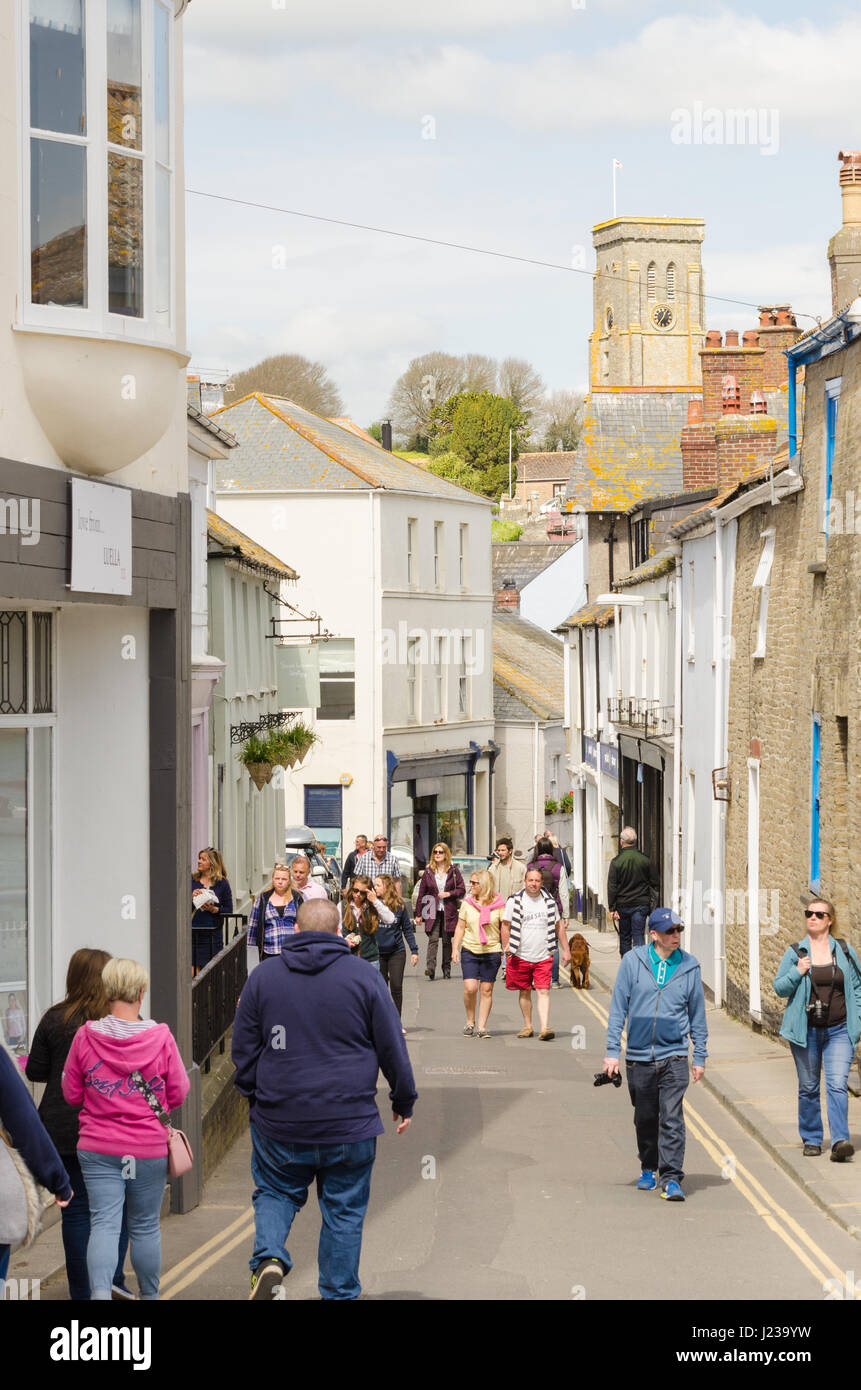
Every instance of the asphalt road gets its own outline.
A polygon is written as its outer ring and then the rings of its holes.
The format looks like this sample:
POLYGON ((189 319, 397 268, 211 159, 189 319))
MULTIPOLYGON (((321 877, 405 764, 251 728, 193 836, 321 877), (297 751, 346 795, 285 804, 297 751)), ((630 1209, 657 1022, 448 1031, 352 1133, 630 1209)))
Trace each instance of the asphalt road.
MULTIPOLYGON (((603 1056, 607 994, 595 986, 585 998, 567 988, 552 993, 551 1022, 557 1037, 550 1043, 515 1038, 521 1023, 516 997, 497 984, 490 1040, 465 1039, 460 979, 430 981, 408 967, 403 1018, 420 1097, 411 1129, 396 1137, 382 1086, 379 1097, 387 1129, 379 1144, 360 1272, 366 1299, 514 1300, 633 1300, 671 1294, 675 1300, 822 1300, 843 1290, 861 1264, 859 1244, 816 1207, 751 1137, 701 1086, 690 1088, 685 1201, 675 1205, 634 1189, 639 1170, 628 1090, 591 1084, 603 1056)), ((247 1300, 250 1241, 250 1142, 243 1136, 217 1171, 197 1212, 164 1222, 163 1299, 247 1300)), ((320 1214, 313 1192, 292 1231, 290 1249, 295 1266, 285 1287, 288 1300, 316 1299, 316 1248, 320 1214)), ((42 1299, 66 1297, 62 1281, 43 1288, 42 1299)))

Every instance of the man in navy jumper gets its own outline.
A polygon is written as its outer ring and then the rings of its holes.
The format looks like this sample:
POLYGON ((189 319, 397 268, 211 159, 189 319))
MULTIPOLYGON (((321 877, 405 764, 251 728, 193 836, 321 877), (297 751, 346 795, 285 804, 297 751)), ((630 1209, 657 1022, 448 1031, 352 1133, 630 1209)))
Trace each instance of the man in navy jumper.
POLYGON ((686 1135, 682 1101, 689 1082, 689 1040, 693 1042, 693 1081, 703 1079, 707 1054, 706 1012, 699 962, 679 947, 683 921, 671 908, 658 908, 649 916, 650 945, 635 948, 623 956, 610 1006, 604 1074, 618 1075, 621 1034, 627 1018, 626 1069, 629 1092, 633 1106, 641 1172, 636 1188, 654 1191, 660 1179, 661 1196, 670 1201, 685 1201, 682 1183, 686 1135))
POLYGON ((384 1131, 375 1100, 379 1070, 386 1076, 398 1135, 408 1128, 417 1094, 398 1015, 379 972, 351 953, 346 941, 337 934, 340 914, 332 902, 316 899, 300 906, 296 933, 286 941, 279 956, 266 959, 254 970, 242 992, 234 1025, 232 1051, 237 1089, 249 1098, 253 1157, 255 1237, 250 1299, 283 1298, 283 1279, 293 1265, 285 1245, 296 1213, 304 1206, 310 1184, 315 1178, 323 1223, 318 1252, 320 1296, 325 1300, 357 1300, 361 1291, 358 1275, 363 1223, 369 1199, 377 1136, 384 1131))

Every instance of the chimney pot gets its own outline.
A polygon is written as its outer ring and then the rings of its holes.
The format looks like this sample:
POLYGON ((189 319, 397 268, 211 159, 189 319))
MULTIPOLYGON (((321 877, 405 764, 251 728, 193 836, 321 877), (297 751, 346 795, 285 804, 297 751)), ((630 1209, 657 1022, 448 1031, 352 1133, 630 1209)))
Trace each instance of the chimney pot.
POLYGON ((777 326, 789 326, 793 327, 797 326, 794 314, 789 308, 780 308, 777 313, 777 326))
POLYGON ((841 185, 861 182, 861 151, 839 151, 838 158, 842 164, 839 177, 839 181, 841 185))
POLYGON ((387 420, 381 422, 381 446, 388 451, 392 453, 392 428, 391 421, 387 420))
POLYGON ((722 377, 722 409, 724 414, 740 412, 740 390, 736 377, 728 373, 722 377))
POLYGON ((722 335, 720 331, 714 330, 709 330, 706 335, 706 348, 712 350, 720 348, 722 344, 722 335))
POLYGON ((739 336, 737 331, 733 330, 727 330, 725 337, 725 345, 727 348, 739 346, 739 336))
POLYGON ((768 409, 765 394, 761 391, 754 391, 751 395, 750 402, 751 410, 751 414, 767 414, 768 409))
POLYGON ((757 348, 759 344, 759 334, 757 330, 748 330, 743 333, 742 344, 744 348, 757 348))
POLYGON ((689 400, 687 422, 689 424, 698 424, 703 422, 703 403, 701 399, 697 398, 689 400))
POLYGON ((770 307, 760 307, 759 311, 760 319, 759 318, 760 327, 769 327, 774 324, 776 315, 774 310, 770 307))

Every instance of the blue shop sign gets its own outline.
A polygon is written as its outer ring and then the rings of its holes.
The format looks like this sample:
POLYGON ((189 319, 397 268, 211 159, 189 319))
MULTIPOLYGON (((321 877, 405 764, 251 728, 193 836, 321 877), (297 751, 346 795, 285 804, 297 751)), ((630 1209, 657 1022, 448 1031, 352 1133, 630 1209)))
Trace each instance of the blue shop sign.
POLYGON ((618 748, 614 745, 609 745, 601 742, 600 749, 601 769, 604 775, 617 779, 618 777, 618 748))
POLYGON ((598 763, 598 741, 588 736, 584 736, 584 760, 587 765, 597 769, 598 763))

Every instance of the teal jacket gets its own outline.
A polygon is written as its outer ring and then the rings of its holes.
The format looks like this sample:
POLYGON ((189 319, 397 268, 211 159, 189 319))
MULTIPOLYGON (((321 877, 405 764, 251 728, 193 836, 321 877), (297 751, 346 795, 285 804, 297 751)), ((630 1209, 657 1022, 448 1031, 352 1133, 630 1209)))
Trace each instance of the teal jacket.
POLYGON ((626 953, 619 968, 610 1006, 607 1039, 607 1057, 620 1057, 621 1032, 627 1019, 626 1061, 655 1061, 673 1056, 688 1055, 690 1038, 694 1044, 693 1065, 704 1066, 706 1061, 707 1030, 705 1004, 699 962, 691 955, 681 950, 681 963, 661 988, 657 986, 649 957, 649 947, 637 947, 626 953))
MULTIPOLYGON (((800 975, 797 969, 798 953, 791 945, 785 952, 773 983, 775 994, 788 1000, 779 1034, 788 1040, 801 1046, 806 1046, 808 1025, 806 1009, 810 1002, 811 992, 810 972, 800 975)), ((848 946, 849 960, 836 938, 831 937, 831 949, 836 965, 843 971, 846 1006, 846 1027, 854 1048, 861 1036, 861 963, 853 948, 848 946)), ((806 935, 798 944, 810 950, 810 938, 806 935)))

